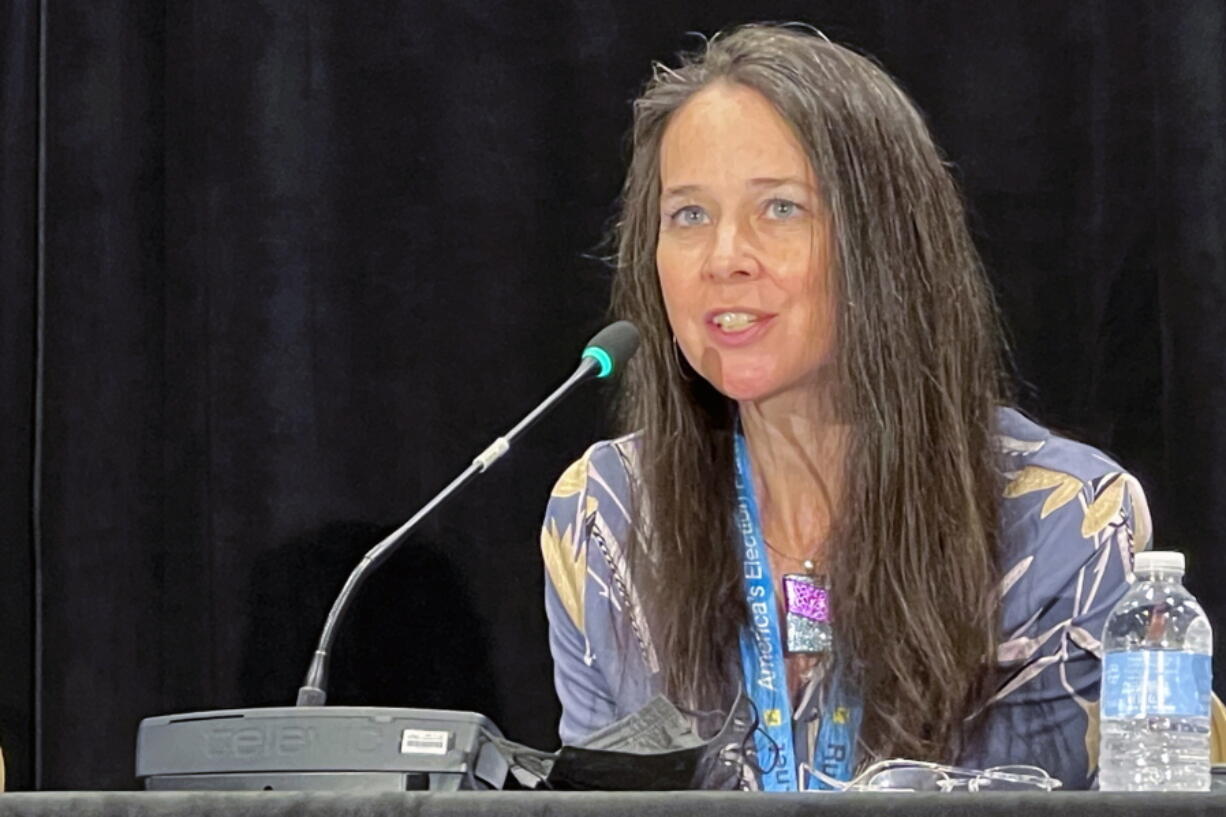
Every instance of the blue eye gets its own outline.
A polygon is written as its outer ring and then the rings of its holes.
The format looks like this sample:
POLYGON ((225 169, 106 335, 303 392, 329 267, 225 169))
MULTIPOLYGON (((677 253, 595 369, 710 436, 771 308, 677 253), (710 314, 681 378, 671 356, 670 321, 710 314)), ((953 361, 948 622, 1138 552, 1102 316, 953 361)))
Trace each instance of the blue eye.
POLYGON ((768 215, 774 218, 785 220, 794 217, 802 208, 795 202, 789 200, 776 198, 772 199, 768 202, 768 215))
POLYGON ((679 209, 670 215, 670 220, 682 227, 702 225, 707 222, 707 214, 699 205, 689 205, 679 209))

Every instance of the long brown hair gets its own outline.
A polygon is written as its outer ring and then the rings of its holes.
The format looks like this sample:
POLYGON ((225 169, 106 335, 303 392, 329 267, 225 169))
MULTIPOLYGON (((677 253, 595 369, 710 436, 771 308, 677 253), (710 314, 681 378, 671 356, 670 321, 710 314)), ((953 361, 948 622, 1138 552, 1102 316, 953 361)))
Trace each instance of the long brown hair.
POLYGON ((718 35, 674 69, 659 65, 634 108, 631 161, 614 236, 617 249, 613 312, 640 324, 644 343, 626 374, 621 420, 627 431, 642 431, 640 481, 635 506, 642 511, 634 548, 646 570, 636 571, 661 657, 665 691, 678 702, 698 708, 724 705, 739 679, 737 640, 748 621, 737 542, 732 533, 734 404, 689 369, 674 351, 655 264, 659 216, 659 146, 670 116, 697 92, 715 81, 738 83, 761 92, 790 124, 805 147, 831 219, 837 323, 838 413, 852 422, 837 520, 828 547, 837 658, 865 700, 861 743, 870 755, 950 760, 965 737, 964 721, 982 699, 997 640, 997 531, 999 484, 992 444, 996 410, 1005 398, 1002 337, 994 301, 966 226, 962 200, 918 111, 890 77, 870 60, 805 29, 757 24, 718 35))

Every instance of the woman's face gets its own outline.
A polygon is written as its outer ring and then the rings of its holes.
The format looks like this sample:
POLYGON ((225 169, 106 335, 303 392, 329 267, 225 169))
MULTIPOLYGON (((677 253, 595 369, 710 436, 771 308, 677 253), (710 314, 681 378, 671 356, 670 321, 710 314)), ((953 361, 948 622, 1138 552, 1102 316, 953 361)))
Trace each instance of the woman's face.
POLYGON ((809 161, 793 130, 762 94, 745 86, 719 82, 696 94, 674 114, 662 137, 660 157, 660 222, 656 261, 669 320, 683 354, 693 368, 723 394, 737 401, 753 401, 814 386, 832 357, 834 338, 827 221, 809 161))

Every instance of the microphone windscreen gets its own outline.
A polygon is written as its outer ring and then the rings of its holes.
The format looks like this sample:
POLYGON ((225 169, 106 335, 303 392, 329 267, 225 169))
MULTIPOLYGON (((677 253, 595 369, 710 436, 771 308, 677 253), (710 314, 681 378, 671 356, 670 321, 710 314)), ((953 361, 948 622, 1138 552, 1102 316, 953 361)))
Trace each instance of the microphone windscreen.
POLYGON ((637 327, 629 321, 621 320, 608 325, 594 336, 588 343, 583 353, 583 357, 591 357, 601 363, 600 377, 606 377, 622 368, 635 353, 639 347, 640 337, 637 327))

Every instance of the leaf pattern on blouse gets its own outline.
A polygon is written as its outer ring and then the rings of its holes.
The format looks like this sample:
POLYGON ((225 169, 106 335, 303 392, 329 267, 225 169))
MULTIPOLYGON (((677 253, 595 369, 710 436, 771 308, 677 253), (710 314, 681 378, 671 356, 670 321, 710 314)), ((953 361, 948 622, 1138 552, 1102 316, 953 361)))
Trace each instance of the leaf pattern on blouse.
POLYGON ((1004 492, 1004 498, 1014 498, 1038 491, 1056 488, 1047 497, 1042 507, 1041 518, 1045 518, 1075 498, 1082 489, 1082 482, 1073 475, 1037 466, 1026 466, 1010 480, 1004 492))

